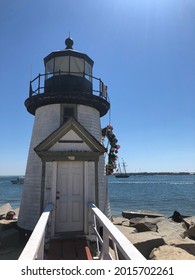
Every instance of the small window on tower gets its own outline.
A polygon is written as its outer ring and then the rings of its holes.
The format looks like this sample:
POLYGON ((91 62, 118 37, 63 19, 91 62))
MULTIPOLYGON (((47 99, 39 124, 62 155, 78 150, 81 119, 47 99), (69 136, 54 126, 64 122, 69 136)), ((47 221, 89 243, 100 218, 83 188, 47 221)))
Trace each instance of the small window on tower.
POLYGON ((69 121, 67 120, 71 117, 75 117, 75 110, 74 109, 76 108, 72 107, 64 107, 63 122, 69 121))

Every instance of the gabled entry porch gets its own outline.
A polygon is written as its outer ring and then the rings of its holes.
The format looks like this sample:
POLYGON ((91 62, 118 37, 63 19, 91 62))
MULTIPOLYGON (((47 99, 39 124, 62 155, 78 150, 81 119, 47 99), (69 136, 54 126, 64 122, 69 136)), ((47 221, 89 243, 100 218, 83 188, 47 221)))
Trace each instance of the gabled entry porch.
POLYGON ((105 151, 104 147, 79 123, 74 118, 70 118, 69 120, 50 135, 34 149, 42 161, 42 177, 40 203, 42 212, 46 204, 50 201, 55 205, 52 215, 50 230, 50 235, 52 238, 63 233, 75 233, 88 234, 89 228, 87 201, 93 201, 98 205, 99 197, 98 166, 99 156, 103 155, 105 151))

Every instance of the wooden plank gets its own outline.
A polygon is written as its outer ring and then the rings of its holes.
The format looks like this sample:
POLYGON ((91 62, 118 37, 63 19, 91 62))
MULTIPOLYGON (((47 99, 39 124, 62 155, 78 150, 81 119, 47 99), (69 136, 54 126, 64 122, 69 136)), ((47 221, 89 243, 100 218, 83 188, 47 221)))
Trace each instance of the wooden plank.
POLYGON ((86 241, 86 238, 80 238, 76 240, 76 248, 78 260, 92 260, 92 256, 89 248, 86 241))
POLYGON ((87 258, 85 250, 85 246, 86 242, 83 238, 78 238, 80 239, 75 240, 75 246, 78 260, 86 260, 87 258))
POLYGON ((73 239, 69 239, 51 240, 50 242, 50 246, 47 259, 50 260, 91 260, 93 259, 89 248, 86 241, 86 238, 77 238, 73 239))
POLYGON ((52 240, 51 239, 50 244, 48 255, 48 260, 58 260, 62 259, 62 245, 63 245, 61 240, 52 240))
POLYGON ((75 240, 73 239, 66 239, 68 240, 63 240, 62 258, 65 260, 76 260, 77 258, 75 244, 75 240))

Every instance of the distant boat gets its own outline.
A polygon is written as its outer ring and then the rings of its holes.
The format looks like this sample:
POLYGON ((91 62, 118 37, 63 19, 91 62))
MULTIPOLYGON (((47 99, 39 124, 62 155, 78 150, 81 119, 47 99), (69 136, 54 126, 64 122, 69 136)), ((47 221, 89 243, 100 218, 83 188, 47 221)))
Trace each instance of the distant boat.
POLYGON ((18 177, 15 179, 9 180, 12 182, 10 183, 17 184, 23 184, 24 182, 24 177, 18 177))
POLYGON ((120 162, 118 162, 118 170, 119 172, 115 174, 115 177, 118 178, 128 178, 129 176, 126 171, 125 163, 123 159, 122 162, 122 167, 121 169, 120 162))

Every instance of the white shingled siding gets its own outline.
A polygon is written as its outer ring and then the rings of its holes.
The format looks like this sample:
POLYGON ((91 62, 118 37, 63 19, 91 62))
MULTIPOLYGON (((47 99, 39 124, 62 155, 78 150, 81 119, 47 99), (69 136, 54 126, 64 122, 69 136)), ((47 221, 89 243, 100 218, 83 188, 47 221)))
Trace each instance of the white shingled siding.
POLYGON ((42 166, 40 158, 37 155, 34 150, 34 148, 55 130, 59 127, 60 123, 60 104, 53 104, 38 108, 36 111, 33 130, 32 135, 27 164, 25 177, 25 181, 23 190, 23 194, 20 207, 20 212, 18 222, 18 226, 29 230, 33 229, 39 218, 40 214, 40 200, 41 180, 42 166))
MULTIPOLYGON (((60 104, 54 104, 37 108, 30 146, 25 177, 25 182, 23 190, 23 194, 21 202, 20 211, 18 222, 18 226, 31 231, 35 226, 40 216, 40 198, 41 182, 42 164, 40 159, 35 152, 34 148, 60 126, 60 104)), ((101 129, 99 112, 95 109, 84 105, 77 105, 77 120, 100 142, 101 140, 101 129)), ((106 178, 104 175, 104 156, 100 156, 98 167, 99 171, 98 177, 99 183, 99 197, 100 209, 106 214, 108 213, 107 192, 107 183, 106 178)), ((45 191, 45 202, 52 200, 53 174, 53 170, 52 163, 47 163, 46 166, 45 191)), ((95 180, 94 163, 89 161, 88 166, 88 200, 94 201, 95 189, 95 180)), ((59 150, 59 146, 57 143, 53 150, 59 150)), ((80 147, 78 148, 83 148, 84 146, 80 147)), ((70 135, 65 137, 69 137, 70 135)))
POLYGON ((100 120, 100 116, 99 111, 98 111, 94 108, 82 105, 78 105, 78 122, 86 128, 100 143, 101 139, 101 131, 100 120))
MULTIPOLYGON (((78 121, 96 138, 100 143, 101 141, 101 129, 100 116, 99 111, 91 107, 87 107, 83 105, 78 105, 78 121)), ((111 215, 110 213, 110 209, 108 209, 108 197, 107 182, 107 178, 104 174, 104 165, 105 167, 104 155, 99 158, 98 168, 99 172, 98 176, 99 184, 99 207, 101 211, 109 216, 111 215)))

